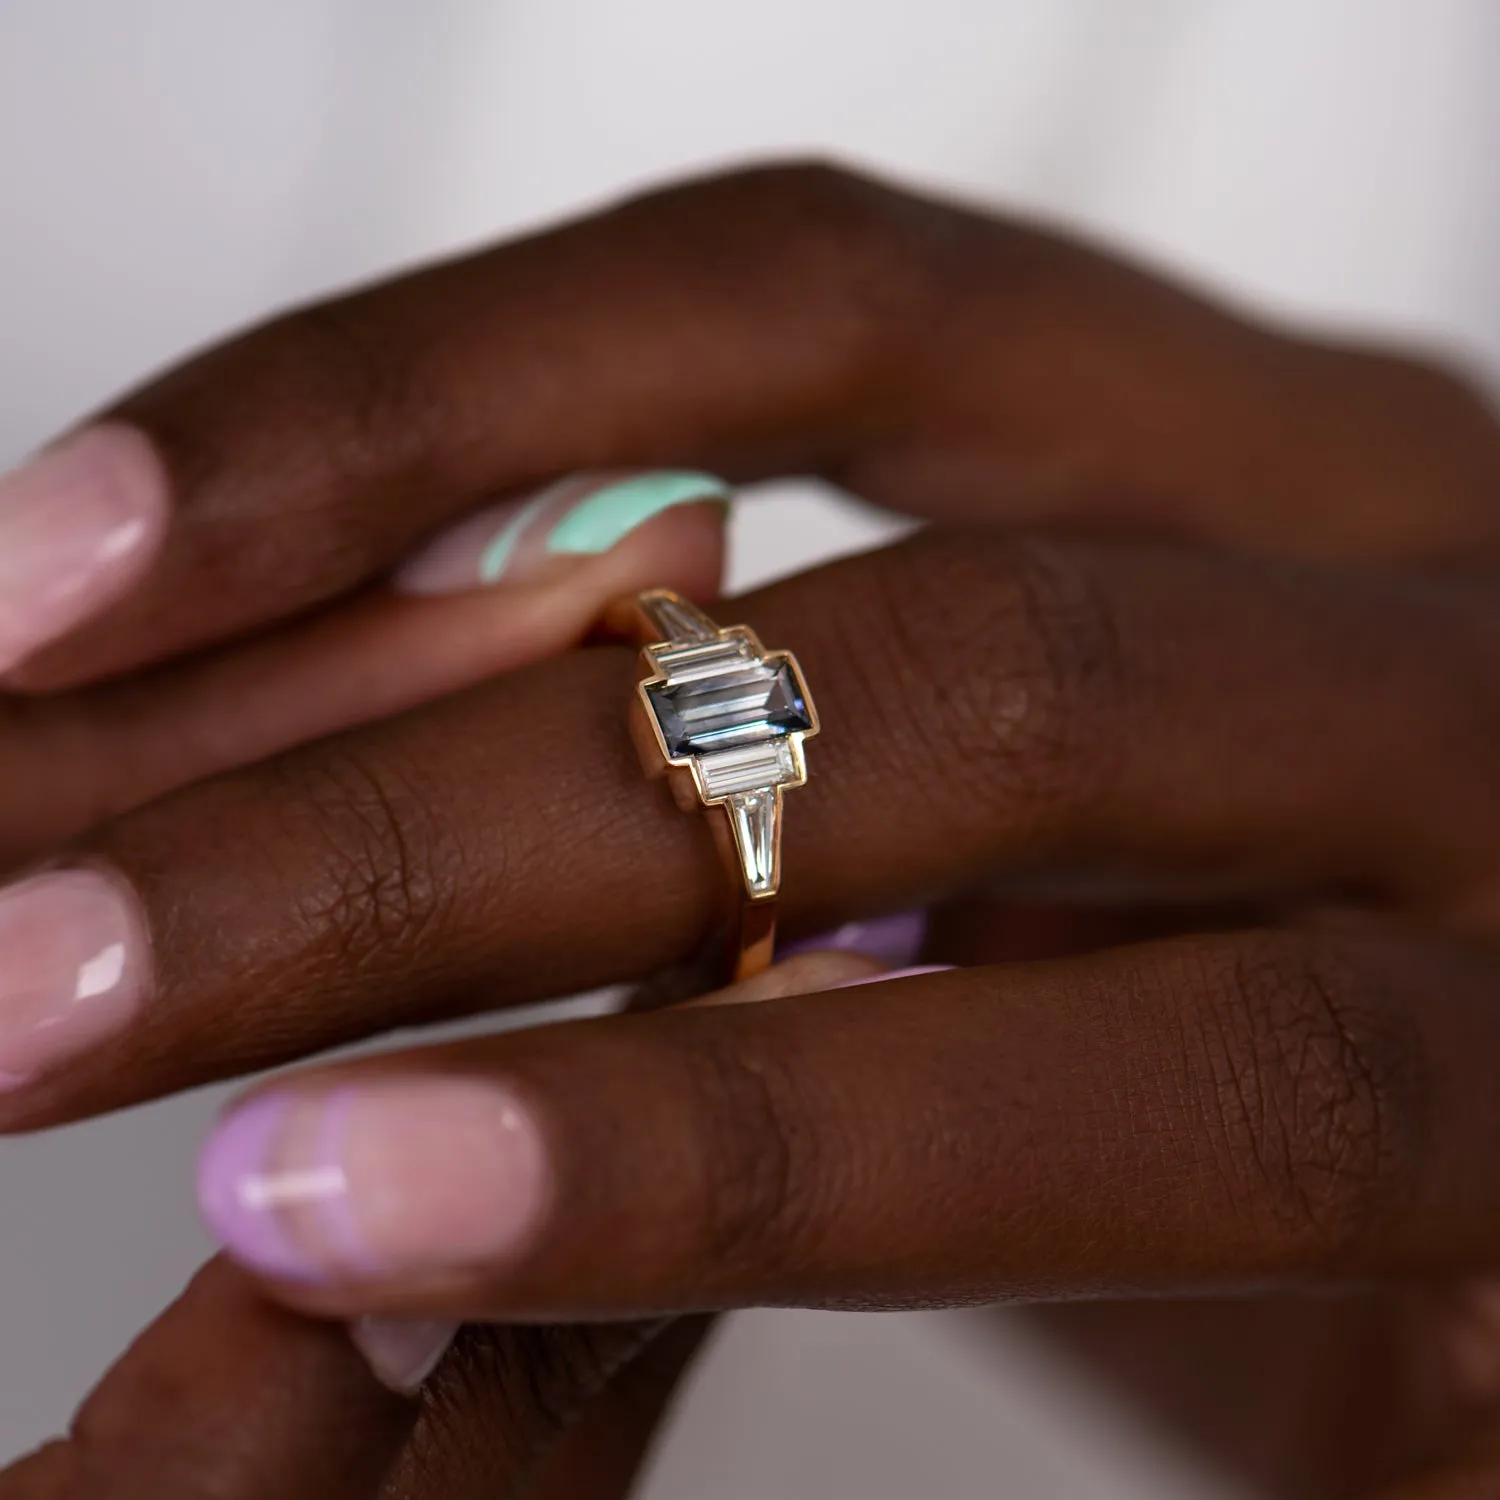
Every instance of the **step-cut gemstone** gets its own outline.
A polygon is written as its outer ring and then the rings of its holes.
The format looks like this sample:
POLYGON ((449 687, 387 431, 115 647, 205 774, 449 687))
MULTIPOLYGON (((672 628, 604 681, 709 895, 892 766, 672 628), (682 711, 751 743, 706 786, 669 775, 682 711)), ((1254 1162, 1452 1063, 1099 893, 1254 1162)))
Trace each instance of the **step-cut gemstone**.
POLYGON ((744 665, 758 660, 742 637, 732 636, 703 643, 674 645, 666 649, 655 648, 653 653, 658 666, 673 686, 733 671, 744 665))
POLYGON ((789 743, 784 737, 716 751, 700 757, 698 764, 705 795, 711 799, 723 798, 735 793, 767 788, 796 781, 797 773, 789 743))
POLYGON ((649 687, 648 695, 670 757, 678 758, 776 738, 812 728, 812 720, 795 673, 788 662, 768 662, 750 654, 741 642, 721 642, 708 646, 657 656, 669 680, 649 687))

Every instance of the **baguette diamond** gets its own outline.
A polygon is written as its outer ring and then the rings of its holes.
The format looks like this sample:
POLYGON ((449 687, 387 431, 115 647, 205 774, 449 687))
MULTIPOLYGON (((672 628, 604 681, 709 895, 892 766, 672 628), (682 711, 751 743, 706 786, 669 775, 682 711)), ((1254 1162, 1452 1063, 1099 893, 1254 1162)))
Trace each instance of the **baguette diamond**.
POLYGON ((714 752, 700 757, 699 766, 704 792, 711 798, 718 799, 737 793, 789 783, 797 779, 797 771, 789 742, 784 739, 714 752))

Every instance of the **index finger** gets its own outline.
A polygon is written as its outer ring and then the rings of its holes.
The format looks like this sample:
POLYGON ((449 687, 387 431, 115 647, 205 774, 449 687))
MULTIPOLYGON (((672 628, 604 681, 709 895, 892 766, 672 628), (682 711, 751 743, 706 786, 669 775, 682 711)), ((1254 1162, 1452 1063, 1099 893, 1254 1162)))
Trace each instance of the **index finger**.
POLYGON ((56 688, 185 651, 309 609, 383 572, 422 535, 484 499, 575 468, 695 464, 740 480, 775 473, 819 473, 880 501, 916 494, 933 516, 1074 517, 1168 528, 1285 552, 1441 552, 1495 541, 1500 442, 1484 404, 1460 382, 1412 362, 1285 338, 1075 242, 819 167, 781 167, 690 183, 553 231, 279 318, 174 370, 0 485, 0 667, 26 688, 56 688))

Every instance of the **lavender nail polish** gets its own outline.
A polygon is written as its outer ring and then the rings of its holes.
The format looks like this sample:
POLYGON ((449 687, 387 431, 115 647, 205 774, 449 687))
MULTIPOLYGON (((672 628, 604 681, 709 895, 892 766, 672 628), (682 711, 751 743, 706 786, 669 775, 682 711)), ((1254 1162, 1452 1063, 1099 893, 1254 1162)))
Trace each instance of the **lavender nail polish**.
POLYGON ((336 1194, 340 1188, 338 1168, 310 1166, 295 1174, 285 1174, 279 1188, 265 1169, 278 1156, 279 1136, 288 1123, 291 1101, 287 1096, 271 1092, 254 1096, 222 1117, 199 1158, 198 1197, 200 1211, 210 1233, 250 1269, 273 1278, 297 1282, 320 1279, 305 1250, 294 1242, 284 1226, 284 1211, 293 1203, 336 1194))
POLYGON ((199 1190, 201 1212, 211 1232, 236 1259, 261 1275, 294 1282, 367 1284, 503 1258, 527 1234, 544 1207, 548 1166, 535 1121, 504 1088, 475 1079, 390 1073, 320 1088, 270 1090, 223 1115, 200 1157, 199 1190))
POLYGON ((925 910, 915 910, 867 920, 852 922, 826 933, 787 946, 779 956, 787 958, 810 952, 835 950, 855 953, 894 966, 911 964, 920 953, 927 935, 928 917, 925 910))

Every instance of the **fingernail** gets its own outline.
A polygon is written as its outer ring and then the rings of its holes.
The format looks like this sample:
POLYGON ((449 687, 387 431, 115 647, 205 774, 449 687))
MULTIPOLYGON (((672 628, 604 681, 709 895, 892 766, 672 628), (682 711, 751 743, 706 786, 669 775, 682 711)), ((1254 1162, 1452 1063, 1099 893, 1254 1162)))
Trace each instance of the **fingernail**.
POLYGON ((907 967, 847 981, 834 988, 843 988, 882 983, 906 978, 951 971, 957 966, 941 964, 907 967))
POLYGON ((456 1323, 375 1317, 361 1317, 350 1324, 350 1337, 381 1383, 400 1394, 411 1394, 417 1391, 436 1367, 451 1346, 460 1326, 456 1323))
POLYGON ((168 509, 168 478, 146 435, 123 423, 105 423, 86 429, 48 449, 0 480, 0 671, 7 671, 113 603, 142 575, 165 534, 168 509))
POLYGON ((788 958, 811 952, 835 950, 855 953, 894 966, 911 964, 920 953, 927 934, 928 918, 926 910, 915 910, 865 921, 851 922, 831 931, 787 946, 779 956, 788 958))
POLYGON ((714 476, 690 471, 654 471, 637 474, 585 473, 564 478, 528 499, 505 502, 475 514, 443 534, 405 564, 392 578, 396 591, 416 595, 439 595, 462 592, 525 576, 549 556, 598 554, 608 551, 636 529, 669 509, 688 504, 729 502, 730 488, 714 476))
POLYGON ((137 1011, 150 986, 150 953, 143 920, 131 892, 117 879, 92 869, 45 872, 0 890, 0 1087, 15 1087, 122 1028, 137 1011))
POLYGON ((500 1259, 516 1249, 541 1219, 548 1168, 539 1131, 529 1113, 503 1088, 464 1078, 392 1075, 322 1091, 273 1090, 254 1096, 222 1117, 199 1159, 198 1200, 209 1229, 235 1258, 261 1274, 290 1281, 321 1283, 396 1279, 500 1259))

